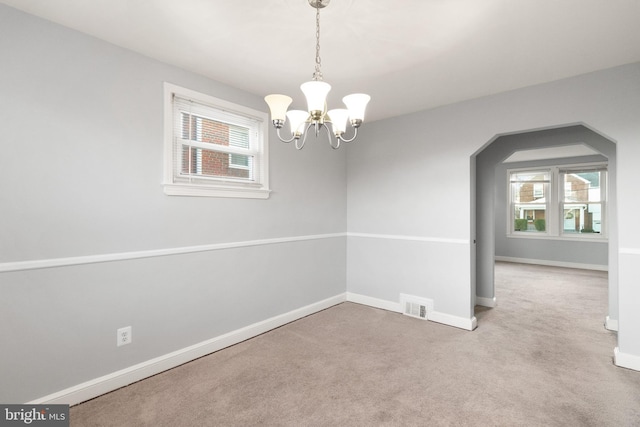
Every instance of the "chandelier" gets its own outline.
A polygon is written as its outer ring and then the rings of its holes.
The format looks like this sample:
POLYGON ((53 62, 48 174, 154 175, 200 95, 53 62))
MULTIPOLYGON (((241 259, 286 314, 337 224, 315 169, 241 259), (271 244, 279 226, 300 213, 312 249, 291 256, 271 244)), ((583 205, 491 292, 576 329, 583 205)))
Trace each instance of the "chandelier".
POLYGON ((316 9, 316 44, 315 67, 312 80, 302 84, 300 87, 306 98, 308 111, 296 110, 286 111, 292 102, 292 97, 279 94, 271 94, 264 98, 269 107, 273 124, 276 129, 278 137, 282 142, 289 143, 295 140, 295 146, 298 150, 303 148, 308 134, 312 127, 317 139, 322 128, 324 128, 326 132, 330 146, 334 149, 339 149, 341 142, 347 143, 356 139, 358 127, 363 123, 366 106, 370 99, 369 95, 358 93, 345 96, 343 101, 347 108, 342 108, 327 110, 326 97, 331 88, 330 84, 324 82, 321 70, 320 45, 320 9, 326 7, 331 0, 308 0, 309 4, 316 9), (281 136, 281 130, 288 119, 291 135, 288 139, 281 136), (353 129, 353 135, 349 138, 345 137, 348 122, 353 129), (334 140, 326 123, 331 123, 334 140))

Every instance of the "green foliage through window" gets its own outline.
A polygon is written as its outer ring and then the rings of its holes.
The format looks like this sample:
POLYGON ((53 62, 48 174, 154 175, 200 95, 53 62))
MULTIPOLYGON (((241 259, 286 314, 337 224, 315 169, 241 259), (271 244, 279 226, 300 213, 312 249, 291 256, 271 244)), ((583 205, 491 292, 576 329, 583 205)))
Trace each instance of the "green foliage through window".
POLYGON ((528 227, 528 220, 526 219, 515 219, 515 231, 526 231, 528 227))

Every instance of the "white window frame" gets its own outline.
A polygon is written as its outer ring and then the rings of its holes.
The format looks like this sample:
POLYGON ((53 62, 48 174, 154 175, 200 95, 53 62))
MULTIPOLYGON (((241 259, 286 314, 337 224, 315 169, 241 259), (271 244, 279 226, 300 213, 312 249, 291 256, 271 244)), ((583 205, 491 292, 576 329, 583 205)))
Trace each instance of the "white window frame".
POLYGON ((606 163, 589 163, 583 164, 559 165, 508 169, 506 174, 507 186, 507 237, 513 238, 536 239, 569 240, 576 240, 583 241, 588 240, 607 241, 608 220, 607 209, 607 186, 608 180, 606 163), (564 219, 564 182, 562 178, 563 173, 574 171, 584 171, 584 169, 606 171, 601 177, 601 200, 594 203, 600 203, 602 211, 601 233, 564 233, 562 223, 564 219), (526 172, 528 171, 548 172, 550 177, 548 196, 546 201, 545 232, 515 231, 515 221, 513 208, 514 204, 512 190, 511 177, 512 173, 526 172))
POLYGON ((608 182, 607 165, 602 164, 562 167, 558 170, 558 181, 562 192, 559 196, 559 213, 564 219, 564 209, 566 204, 577 204, 564 201, 564 195, 566 191, 563 176, 568 173, 574 172, 587 172, 591 170, 600 172, 605 171, 600 176, 600 186, 599 188, 600 196, 598 201, 588 202, 579 202, 579 204, 599 204, 601 209, 600 213, 601 217, 600 222, 600 233, 564 233, 564 226, 559 230, 564 237, 571 237, 592 238, 596 239, 601 238, 606 238, 608 223, 607 206, 608 182))
MULTIPOLYGON (((268 131, 268 117, 267 113, 253 109, 165 82, 164 87, 164 172, 163 187, 166 195, 268 199, 270 192, 269 184, 268 131), (219 177, 201 177, 196 180, 185 180, 181 170, 181 159, 175 147, 176 143, 173 98, 177 97, 191 100, 214 111, 218 111, 244 118, 248 118, 256 121, 258 131, 256 140, 251 142, 250 154, 253 156, 252 179, 248 180, 219 177)), ((224 147, 224 151, 246 154, 246 152, 232 147, 224 147)), ((237 168, 249 169, 242 165, 237 168)))
POLYGON ((529 237, 531 235, 538 237, 552 235, 554 230, 550 220, 552 210, 552 202, 554 195, 554 189, 552 184, 553 177, 549 167, 532 167, 528 168, 511 169, 507 170, 507 188, 508 194, 507 198, 508 202, 508 234, 515 236, 529 237), (516 203, 512 198, 513 197, 511 175, 520 172, 542 173, 550 175, 548 180, 540 181, 532 181, 532 188, 534 198, 536 194, 536 185, 541 184, 543 187, 543 195, 546 189, 546 195, 544 203, 536 201, 535 205, 540 205, 544 204, 545 208, 545 232, 515 231, 514 207, 516 203))

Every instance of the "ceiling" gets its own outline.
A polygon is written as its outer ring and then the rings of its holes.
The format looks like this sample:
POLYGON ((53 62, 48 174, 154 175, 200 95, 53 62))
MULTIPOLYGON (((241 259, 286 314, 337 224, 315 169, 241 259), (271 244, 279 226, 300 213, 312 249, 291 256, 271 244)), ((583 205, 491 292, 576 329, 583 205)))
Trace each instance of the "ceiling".
MULTIPOLYGON (((321 54, 324 79, 333 86, 329 99, 330 107, 339 103, 342 96, 354 92, 365 92, 373 96, 365 119, 377 120, 629 63, 640 61, 640 0, 345 0, 333 0, 327 8, 321 10, 321 54)), ((283 93, 294 97, 294 107, 304 107, 299 85, 311 78, 315 63, 315 9, 303 0, 1 0, 5 4, 154 58, 261 96, 271 93, 283 93)))

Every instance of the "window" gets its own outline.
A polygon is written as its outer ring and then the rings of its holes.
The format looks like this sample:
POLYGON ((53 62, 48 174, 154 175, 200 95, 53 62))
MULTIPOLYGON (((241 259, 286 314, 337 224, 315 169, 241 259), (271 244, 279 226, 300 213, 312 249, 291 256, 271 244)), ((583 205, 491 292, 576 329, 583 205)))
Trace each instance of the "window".
POLYGON ((606 202, 606 165, 597 164, 575 167, 565 167, 559 166, 530 170, 508 170, 509 189, 509 232, 511 236, 529 237, 602 238, 606 230, 605 222, 606 202))
POLYGON ((542 170, 538 171, 531 171, 513 172, 510 177, 512 206, 514 231, 523 232, 545 232, 546 228, 546 214, 548 210, 549 190, 550 175, 549 171, 542 170))
POLYGON ((173 195, 257 198, 269 198, 268 178, 268 167, 267 114, 176 86, 165 83, 165 175, 164 190, 166 194, 173 195))
POLYGON ((563 234, 590 233, 602 234, 602 229, 605 181, 606 175, 604 170, 565 170, 560 173, 561 179, 564 183, 561 203, 563 215, 563 234))

